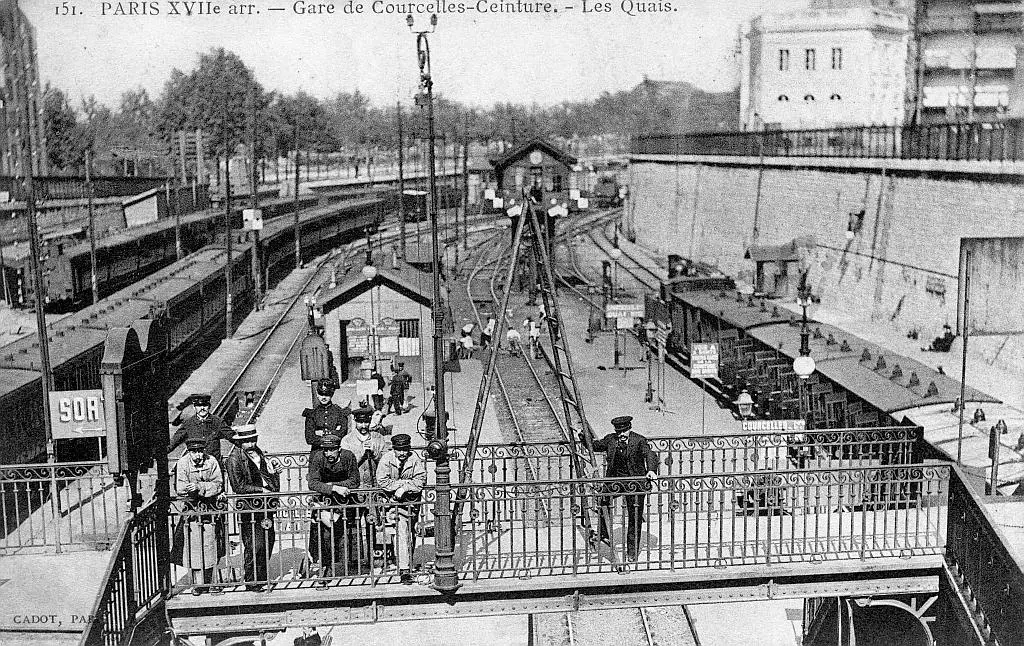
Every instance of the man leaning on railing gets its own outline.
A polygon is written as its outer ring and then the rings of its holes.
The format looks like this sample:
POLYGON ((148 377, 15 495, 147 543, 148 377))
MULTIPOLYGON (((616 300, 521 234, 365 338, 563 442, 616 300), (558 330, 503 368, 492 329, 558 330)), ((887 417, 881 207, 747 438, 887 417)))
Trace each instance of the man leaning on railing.
MULTIPOLYGON (((314 575, 321 577, 336 576, 335 567, 338 562, 346 571, 350 565, 358 565, 357 554, 356 507, 352 505, 351 492, 359 487, 360 481, 359 467, 355 456, 352 452, 340 447, 341 441, 337 436, 330 434, 322 437, 319 449, 313 449, 309 458, 308 484, 310 489, 320 495, 320 500, 314 502, 310 524, 308 548, 314 567, 314 575)), ((317 587, 326 587, 326 580, 320 578, 316 583, 317 587)))
MULTIPOLYGON (((225 552, 223 516, 215 513, 197 513, 202 511, 213 512, 224 489, 222 473, 217 459, 207 453, 208 438, 196 431, 185 439, 186 451, 178 460, 174 468, 175 493, 185 501, 185 509, 174 531, 171 556, 171 561, 191 570, 193 588, 192 595, 200 595, 204 589, 200 586, 213 584, 213 569, 225 552)), ((216 588, 211 586, 210 591, 217 592, 216 588)))
MULTIPOLYGON (((244 563, 246 586, 249 591, 265 591, 268 583, 268 562, 275 542, 274 513, 278 501, 270 497, 241 499, 237 501, 239 525, 244 552, 244 563)), ((254 424, 237 427, 231 441, 237 446, 225 460, 229 483, 235 494, 268 494, 280 491, 280 465, 276 458, 268 459, 257 445, 258 433, 254 424)))
POLYGON ((410 585, 414 582, 411 572, 413 555, 415 548, 415 525, 418 514, 422 490, 426 483, 426 470, 422 459, 411 451, 411 437, 406 434, 397 434, 392 437, 392 450, 385 454, 377 468, 376 477, 377 483, 395 504, 388 509, 385 518, 385 533, 395 541, 394 548, 402 584, 410 585))

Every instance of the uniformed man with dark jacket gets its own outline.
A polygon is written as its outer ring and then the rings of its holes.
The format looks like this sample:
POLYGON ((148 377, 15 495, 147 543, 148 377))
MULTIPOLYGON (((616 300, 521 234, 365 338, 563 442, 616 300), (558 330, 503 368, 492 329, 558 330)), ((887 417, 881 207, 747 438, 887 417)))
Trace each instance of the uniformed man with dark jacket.
POLYGON ((611 544, 611 529, 615 499, 622 495, 626 511, 626 559, 636 562, 644 518, 646 492, 650 490, 650 483, 657 479, 658 459, 644 436, 631 431, 633 417, 621 416, 611 419, 614 431, 603 438, 594 442, 594 450, 606 452, 606 478, 633 478, 633 481, 625 480, 603 485, 599 500, 600 512, 600 540, 611 544))
POLYGON ((307 478, 309 488, 321 496, 315 501, 308 546, 312 561, 319 565, 319 576, 328 577, 354 573, 348 566, 357 559, 358 536, 356 518, 356 507, 352 505, 351 491, 360 486, 359 468, 354 454, 340 446, 340 437, 327 433, 320 441, 320 448, 315 448, 311 451, 307 478), (335 571, 335 563, 340 563, 344 571, 335 571), (350 505, 346 507, 336 507, 339 505, 350 505))
POLYGON ((334 382, 327 380, 320 380, 316 386, 317 402, 315 408, 308 408, 303 411, 305 422, 304 426, 306 442, 313 448, 319 447, 323 436, 327 434, 343 437, 348 431, 350 408, 342 407, 332 402, 332 397, 336 389, 334 382))
POLYGON ((231 440, 233 435, 232 429, 220 418, 210 412, 211 395, 205 394, 191 394, 186 402, 191 404, 195 412, 193 416, 184 421, 171 438, 168 448, 168 455, 189 437, 204 437, 206 441, 206 454, 215 458, 218 462, 222 462, 221 440, 231 440))

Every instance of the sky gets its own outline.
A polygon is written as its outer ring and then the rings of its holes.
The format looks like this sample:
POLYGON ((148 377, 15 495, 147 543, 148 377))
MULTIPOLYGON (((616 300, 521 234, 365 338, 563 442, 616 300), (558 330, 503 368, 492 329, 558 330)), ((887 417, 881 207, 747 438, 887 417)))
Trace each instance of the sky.
MULTIPOLYGON (((141 86, 156 98, 174 67, 187 72, 196 66, 199 52, 222 46, 241 57, 265 88, 289 94, 299 90, 324 98, 358 89, 378 105, 411 101, 417 85, 416 39, 404 21, 412 4, 417 29, 428 29, 430 11, 443 4, 435 32, 429 38, 435 92, 472 106, 487 107, 497 102, 552 104, 597 98, 602 92, 628 89, 644 79, 687 81, 708 91, 723 91, 738 86, 737 36, 740 24, 762 13, 804 8, 808 0, 551 0, 549 12, 524 14, 478 11, 477 0, 344 0, 320 3, 289 0, 203 0, 183 1, 21 0, 21 7, 36 29, 41 78, 66 91, 74 104, 89 94, 115 108, 123 91, 141 86), (194 11, 219 5, 221 15, 169 15, 176 9, 182 14, 188 4, 194 11), (295 8, 304 4, 312 7, 333 5, 334 14, 298 13, 295 8), (232 7, 246 7, 253 15, 227 15, 232 7)), ((480 6, 502 2, 514 4, 518 0, 481 0, 480 6)))

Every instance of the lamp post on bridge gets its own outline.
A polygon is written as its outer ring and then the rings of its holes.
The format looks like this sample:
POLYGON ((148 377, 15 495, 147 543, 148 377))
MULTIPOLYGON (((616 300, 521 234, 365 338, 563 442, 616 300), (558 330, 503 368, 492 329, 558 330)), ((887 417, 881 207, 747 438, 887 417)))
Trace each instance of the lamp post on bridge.
POLYGON ((802 319, 800 336, 801 342, 798 356, 793 363, 793 369, 800 380, 799 406, 800 418, 806 420, 803 401, 806 381, 815 369, 815 360, 810 356, 809 339, 810 335, 807 314, 807 309, 811 301, 811 295, 807 280, 807 273, 805 270, 801 276, 800 284, 798 290, 797 303, 802 307, 802 319))
POLYGON ((454 592, 459 586, 454 560, 454 530, 451 507, 451 488, 448 449, 447 414, 443 376, 443 319, 440 283, 440 259, 435 164, 435 131, 430 53, 428 35, 436 29, 437 15, 431 14, 429 30, 415 31, 413 15, 408 14, 407 24, 416 37, 421 92, 417 96, 416 103, 427 110, 429 148, 428 153, 428 175, 429 193, 427 204, 431 233, 433 287, 432 307, 433 327, 434 397, 437 419, 441 422, 437 426, 435 438, 428 443, 427 450, 428 456, 435 460, 436 497, 434 506, 436 551, 433 588, 446 593, 454 592))

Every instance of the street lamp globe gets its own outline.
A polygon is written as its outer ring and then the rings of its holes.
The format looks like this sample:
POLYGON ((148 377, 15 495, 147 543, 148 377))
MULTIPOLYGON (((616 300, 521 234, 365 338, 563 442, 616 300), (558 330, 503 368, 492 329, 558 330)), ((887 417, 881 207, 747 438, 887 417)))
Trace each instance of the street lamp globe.
POLYGON ((735 403, 738 409, 741 419, 745 419, 751 415, 754 401, 747 390, 743 390, 734 403, 735 403))
POLYGON ((807 379, 815 371, 815 362, 813 358, 809 356, 799 356, 794 360, 793 365, 794 371, 800 379, 807 379))
POLYGON ((621 259, 622 255, 622 250, 617 247, 613 247, 609 253, 609 256, 616 262, 621 259))
POLYGON ((366 278, 367 281, 371 281, 377 276, 378 272, 377 268, 373 265, 365 265, 361 271, 362 275, 366 278))

